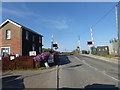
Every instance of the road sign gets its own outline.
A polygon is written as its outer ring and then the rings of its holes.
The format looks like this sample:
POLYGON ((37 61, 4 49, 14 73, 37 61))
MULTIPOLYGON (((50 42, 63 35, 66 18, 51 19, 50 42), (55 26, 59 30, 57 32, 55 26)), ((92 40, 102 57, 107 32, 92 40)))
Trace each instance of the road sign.
POLYGON ((53 44, 53 47, 58 47, 58 45, 57 44, 53 44))
POLYGON ((36 56, 36 51, 30 51, 29 54, 29 56, 36 56))
POLYGON ((87 41, 87 45, 93 45, 93 41, 87 41))

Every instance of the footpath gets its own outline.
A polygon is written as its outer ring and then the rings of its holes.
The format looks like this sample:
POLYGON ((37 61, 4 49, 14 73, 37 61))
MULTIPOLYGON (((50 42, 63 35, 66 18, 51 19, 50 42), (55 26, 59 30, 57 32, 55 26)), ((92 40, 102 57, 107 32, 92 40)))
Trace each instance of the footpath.
POLYGON ((57 81, 56 83, 57 77, 57 66, 55 67, 50 69, 40 70, 16 70, 5 72, 4 72, 0 78, 1 80, 2 78, 2 85, 3 89, 8 88, 8 89, 11 88, 15 89, 22 88, 20 89, 31 88, 47 88, 45 89, 50 88, 57 88, 57 81))
POLYGON ((119 58, 108 58, 100 56, 98 56, 90 54, 81 54, 81 55, 90 57, 102 60, 114 63, 117 63, 117 65, 120 61, 120 60, 117 59, 119 58))

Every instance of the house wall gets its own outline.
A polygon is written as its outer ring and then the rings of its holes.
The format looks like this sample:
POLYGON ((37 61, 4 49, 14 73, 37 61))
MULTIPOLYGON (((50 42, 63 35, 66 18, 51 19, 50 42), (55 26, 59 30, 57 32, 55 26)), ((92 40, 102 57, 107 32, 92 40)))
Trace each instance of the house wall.
POLYGON ((3 41, 0 43, 0 47, 10 47, 10 54, 21 54, 20 49, 20 27, 18 27, 15 25, 11 23, 7 23, 7 24, 3 26, 0 30, 0 35, 1 33, 0 37, 0 41, 3 41), (7 30, 10 29, 11 31, 11 39, 7 40, 6 37, 6 30, 7 30))
POLYGON ((22 31, 22 54, 25 55, 29 55, 29 51, 33 51, 32 48, 32 47, 34 43, 35 47, 36 54, 39 54, 43 51, 41 51, 39 53, 39 47, 41 47, 41 49, 42 50, 42 37, 40 35, 34 33, 27 30, 23 28, 22 31), (26 31, 28 31, 28 40, 26 40, 26 31), (33 34, 35 37, 35 41, 32 40, 33 34), (39 36, 41 37, 41 43, 39 43, 39 36))
POLYGON ((118 42, 112 42, 108 44, 109 48, 109 53, 112 55, 118 55, 118 42))

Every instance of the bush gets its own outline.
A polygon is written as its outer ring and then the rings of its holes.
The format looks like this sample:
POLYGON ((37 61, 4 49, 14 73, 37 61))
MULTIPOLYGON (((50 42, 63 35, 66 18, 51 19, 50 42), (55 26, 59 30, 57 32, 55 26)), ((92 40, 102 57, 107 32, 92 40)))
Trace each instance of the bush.
POLYGON ((40 61, 36 61, 35 64, 36 68, 40 68, 41 66, 41 62, 40 61))

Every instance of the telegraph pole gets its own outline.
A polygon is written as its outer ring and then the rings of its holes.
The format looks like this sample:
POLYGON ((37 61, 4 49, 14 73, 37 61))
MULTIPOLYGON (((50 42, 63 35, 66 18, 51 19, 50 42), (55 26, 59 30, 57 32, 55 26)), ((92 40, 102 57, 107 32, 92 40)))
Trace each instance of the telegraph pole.
POLYGON ((118 45, 118 54, 120 57, 120 15, 119 17, 120 13, 120 0, 116 6, 116 29, 117 33, 118 45))

